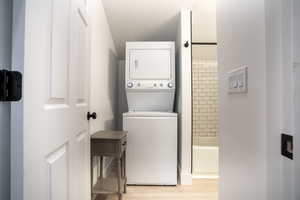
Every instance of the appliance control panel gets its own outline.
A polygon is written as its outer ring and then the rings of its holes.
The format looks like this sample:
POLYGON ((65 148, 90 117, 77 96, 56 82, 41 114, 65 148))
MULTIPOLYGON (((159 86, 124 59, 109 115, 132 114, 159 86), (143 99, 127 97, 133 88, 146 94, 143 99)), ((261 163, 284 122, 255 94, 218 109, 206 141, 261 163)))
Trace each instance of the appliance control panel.
POLYGON ((152 81, 127 81, 126 88, 129 89, 175 89, 175 87, 174 83, 171 82, 173 81, 156 81, 150 80, 152 81))

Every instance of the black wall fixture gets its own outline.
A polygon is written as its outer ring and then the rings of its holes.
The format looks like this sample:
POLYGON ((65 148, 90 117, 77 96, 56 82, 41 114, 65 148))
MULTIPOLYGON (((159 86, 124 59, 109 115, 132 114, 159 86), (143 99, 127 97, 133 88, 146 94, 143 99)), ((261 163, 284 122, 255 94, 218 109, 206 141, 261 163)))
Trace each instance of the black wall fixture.
POLYGON ((188 48, 189 46, 189 42, 187 40, 184 45, 184 47, 188 48))
POLYGON ((281 154, 286 157, 290 159, 293 159, 293 136, 285 134, 282 134, 281 137, 281 154))
POLYGON ((22 96, 22 75, 20 72, 4 70, 0 70, 0 101, 17 101, 21 100, 22 96))

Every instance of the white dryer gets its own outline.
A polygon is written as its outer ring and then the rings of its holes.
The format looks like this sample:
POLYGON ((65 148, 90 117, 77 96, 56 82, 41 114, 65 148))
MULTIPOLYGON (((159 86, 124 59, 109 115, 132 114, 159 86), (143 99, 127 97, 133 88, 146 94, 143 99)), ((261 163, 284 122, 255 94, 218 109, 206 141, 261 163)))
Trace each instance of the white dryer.
POLYGON ((172 112, 174 107, 175 89, 175 46, 174 42, 126 42, 126 75, 125 86, 129 112, 123 114, 123 129, 128 131, 127 160, 127 170, 128 184, 145 185, 177 185, 177 114, 172 112))
POLYGON ((175 42, 126 42, 126 50, 125 87, 129 111, 159 111, 172 112, 173 110, 176 84, 175 79, 175 42))
POLYGON ((128 130, 127 151, 127 184, 146 185, 177 185, 177 113, 159 112, 129 112, 123 114, 124 130, 128 130))

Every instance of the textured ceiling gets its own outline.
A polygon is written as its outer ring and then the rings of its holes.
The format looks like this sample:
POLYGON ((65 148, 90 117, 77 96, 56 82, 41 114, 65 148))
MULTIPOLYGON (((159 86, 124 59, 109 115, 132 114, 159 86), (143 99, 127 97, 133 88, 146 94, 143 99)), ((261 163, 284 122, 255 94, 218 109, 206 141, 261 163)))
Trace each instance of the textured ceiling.
POLYGON ((125 54, 125 41, 174 41, 176 38, 179 15, 180 11, 185 8, 192 8, 194 2, 200 0, 102 0, 103 4, 108 20, 119 58, 124 60, 125 54))

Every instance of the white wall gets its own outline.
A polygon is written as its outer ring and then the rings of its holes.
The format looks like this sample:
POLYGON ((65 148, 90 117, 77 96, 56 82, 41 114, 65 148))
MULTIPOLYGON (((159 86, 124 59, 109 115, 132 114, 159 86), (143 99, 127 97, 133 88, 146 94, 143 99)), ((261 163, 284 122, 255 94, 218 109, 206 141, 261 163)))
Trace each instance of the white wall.
POLYGON ((266 0, 266 34, 267 38, 266 42, 267 52, 267 75, 268 73, 267 82, 267 115, 268 119, 267 124, 267 138, 268 136, 267 145, 267 150, 268 156, 267 161, 268 165, 267 166, 268 186, 267 190, 268 194, 268 199, 277 200, 283 199, 281 193, 282 195, 282 180, 281 173, 282 169, 281 162, 280 142, 281 136, 281 130, 282 124, 281 120, 282 116, 282 91, 281 87, 282 77, 281 73, 282 71, 282 52, 281 48, 282 44, 282 29, 281 31, 282 25, 282 11, 281 0, 266 0))
POLYGON ((300 1, 298 0, 294 0, 293 7, 293 19, 294 17, 293 24, 293 31, 294 29, 293 37, 294 47, 293 58, 295 63, 300 63, 300 36, 299 38, 300 32, 300 22, 299 24, 300 18, 300 1))
MULTIPOLYGON (((298 147, 295 125, 295 102, 295 90, 298 93, 299 88, 294 88, 294 79, 293 52, 293 8, 297 8, 293 4, 293 0, 266 0, 266 24, 267 30, 266 34, 267 40, 267 59, 268 101, 268 139, 268 199, 293 199, 298 200, 300 195, 296 196, 298 190, 298 186, 294 184, 294 177, 296 177, 298 173, 294 167, 299 155, 295 151, 295 160, 291 160, 280 155, 280 134, 283 133, 294 135, 295 141, 295 149, 299 148, 298 147)), ((298 3, 298 9, 300 8, 298 3)))
MULTIPOLYGON (((294 174, 294 199, 296 200, 300 199, 300 192, 297 186, 299 186, 300 182, 300 173, 299 175, 300 167, 300 145, 299 147, 300 141, 300 124, 298 123, 296 123, 295 128, 294 147, 294 151, 295 167, 293 172, 294 174)), ((300 120, 300 65, 296 65, 298 66, 295 69, 295 103, 296 101, 295 110, 295 120, 298 121, 300 120)))
MULTIPOLYGON (((90 112, 96 112, 98 116, 96 120, 90 120, 90 135, 100 130, 115 130, 117 123, 118 91, 117 85, 118 75, 118 62, 115 47, 102 3, 100 0, 89 0, 89 7, 88 5, 90 20, 91 47, 90 52, 91 55, 90 60, 91 67, 90 92, 90 112)), ((99 176, 100 159, 96 158, 94 161, 94 170, 93 174, 99 176)), ((104 158, 104 177, 109 170, 109 166, 112 160, 111 158, 104 158)), ((96 181, 96 177, 95 175, 94 184, 96 181)))
POLYGON ((204 46, 202 45, 193 45, 192 48, 192 59, 205 60, 217 61, 217 46, 215 45, 204 46))
MULTIPOLYGON (((0 199, 10 199, 10 103, 0 102, 0 178, 0 199)), ((2 0, 0 3, 0 70, 5 69, 10 69, 11 65, 11 40, 12 8, 12 4, 11 0, 2 0)))
POLYGON ((226 0, 228 1, 217 0, 217 15, 218 59, 219 68, 221 116, 220 125, 220 191, 219 195, 221 200, 231 200, 235 199, 252 200, 266 200, 267 194, 266 170, 267 165, 266 158, 267 153, 266 128, 266 63, 265 46, 266 42, 265 37, 265 2, 260 0, 245 1, 235 0, 226 0), (249 83, 248 94, 243 94, 229 95, 227 92, 227 72, 233 69, 244 65, 248 67, 249 83))
MULTIPOLYGON (((300 173, 299 175, 300 167, 300 124, 298 123, 300 119, 300 1, 298 0, 294 0, 293 9, 294 16, 293 23, 293 43, 294 45, 293 58, 295 70, 295 89, 294 87, 295 95, 295 107, 296 105, 295 112, 296 110, 295 117, 295 136, 294 140, 295 148, 295 167, 294 172, 295 180, 294 185, 299 187, 300 183, 300 173)), ((299 189, 295 189, 295 199, 300 199, 300 191, 299 189)))
MULTIPOLYGON (((217 36, 216 23, 216 0, 203 0, 199 1, 195 1, 192 8, 192 42, 217 42, 216 34, 217 36)), ((192 53, 192 57, 204 60, 217 60, 217 50, 215 45, 210 46, 204 45, 193 45, 192 53)))
MULTIPOLYGON (((293 50, 294 48, 294 57, 297 50, 293 46, 293 17, 293 0, 273 0, 241 2, 237 0, 224 1, 218 1, 218 41, 219 45, 218 52, 221 83, 221 132, 220 136, 221 170, 220 199, 244 199, 299 200, 298 185, 299 177, 295 163, 298 157, 296 151, 295 162, 280 155, 280 147, 281 133, 287 133, 295 136, 295 100, 294 85, 293 50), (227 95, 226 90, 226 73, 230 68, 245 65, 249 67, 249 92, 245 95, 227 95)), ((299 141, 295 141, 296 148, 299 141)), ((294 62, 298 59, 294 58, 294 62)))
MULTIPOLYGON (((293 78, 292 47, 292 0, 282 0, 281 25, 281 56, 282 60, 281 73, 282 80, 281 85, 282 93, 281 95, 282 107, 281 132, 293 135, 295 131, 294 126, 294 97, 293 82, 293 78)), ((293 169, 294 161, 284 157, 281 157, 281 163, 282 169, 280 174, 282 181, 281 180, 282 186, 282 198, 287 199, 294 199, 294 188, 293 181, 294 171, 293 169)))
POLYGON ((217 30, 216 32, 216 0, 202 0, 200 1, 196 0, 193 5, 192 10, 192 41, 195 42, 216 42, 217 38, 216 37, 217 30))
POLYGON ((125 60, 121 60, 119 61, 118 72, 118 110, 118 117, 117 128, 118 130, 122 130, 123 128, 123 119, 122 114, 126 112, 128 112, 128 107, 126 94, 125 87, 125 60))
POLYGON ((91 133, 94 133, 100 130, 106 130, 115 129, 116 123, 115 117, 117 110, 117 82, 118 74, 117 72, 118 64, 115 47, 102 3, 102 1, 98 0, 89 0, 89 8, 91 27, 91 77, 90 106, 90 111, 98 114, 97 120, 91 120, 91 133))

